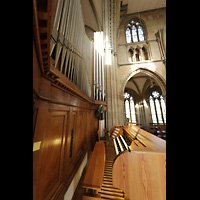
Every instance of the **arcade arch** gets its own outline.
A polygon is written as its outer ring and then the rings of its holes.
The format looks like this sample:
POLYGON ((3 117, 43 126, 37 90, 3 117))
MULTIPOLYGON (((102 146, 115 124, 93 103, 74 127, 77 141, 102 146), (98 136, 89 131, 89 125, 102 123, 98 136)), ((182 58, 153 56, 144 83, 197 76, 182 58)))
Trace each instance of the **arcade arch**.
MULTIPOLYGON (((136 70, 129 74, 123 84, 121 89, 121 93, 124 95, 125 92, 128 92, 132 97, 134 102, 135 108, 136 119, 136 124, 143 125, 149 125, 153 123, 155 124, 155 120, 153 121, 151 105, 150 104, 150 96, 154 90, 155 91, 158 92, 162 97, 162 103, 164 100, 164 104, 161 105, 165 105, 166 99, 166 87, 165 80, 157 74, 147 69, 143 69, 141 68, 136 70)), ((157 120, 157 124, 165 124, 166 122, 166 116, 162 114, 162 122, 157 120)), ((127 117, 125 108, 125 104, 124 107, 124 111, 123 109, 124 117, 124 121, 127 121, 126 117, 127 117)), ((157 119, 159 115, 156 112, 156 114, 157 119)), ((161 108, 162 113, 164 112, 161 108)))

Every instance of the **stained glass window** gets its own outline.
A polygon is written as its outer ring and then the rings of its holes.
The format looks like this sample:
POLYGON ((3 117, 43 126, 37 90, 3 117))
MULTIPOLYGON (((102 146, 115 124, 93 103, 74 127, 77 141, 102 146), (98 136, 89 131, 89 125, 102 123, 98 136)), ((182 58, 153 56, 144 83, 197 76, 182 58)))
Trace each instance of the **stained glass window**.
POLYGON ((152 94, 154 98, 158 98, 159 97, 159 93, 157 91, 153 91, 152 94))
POLYGON ((152 117, 153 123, 157 123, 157 121, 155 109, 154 102, 152 96, 150 96, 150 105, 152 117))
POLYGON ((133 99, 131 96, 130 100, 131 114, 132 123, 136 123, 136 121, 135 108, 133 99))
POLYGON ((166 108, 164 99, 161 94, 160 99, 161 104, 163 115, 164 121, 166 124, 166 108))
POLYGON ((133 42, 138 42, 137 31, 136 27, 135 26, 134 24, 132 27, 132 32, 133 42))
POLYGON ((126 39, 127 43, 131 43, 131 30, 128 28, 127 27, 126 34, 126 39))
POLYGON ((127 100, 125 100, 125 106, 126 118, 129 118, 130 121, 130 114, 129 101, 127 100))
POLYGON ((126 39, 127 43, 131 43, 136 42, 143 41, 145 40, 144 25, 141 21, 142 20, 132 20, 132 21, 128 23, 126 31, 126 39))
POLYGON ((140 25, 138 28, 139 39, 140 41, 144 41, 144 36, 143 29, 140 25))
POLYGON ((135 108, 134 101, 132 96, 130 96, 130 94, 126 92, 125 94, 124 92, 125 106, 125 114, 126 118, 129 118, 129 122, 136 123, 136 117, 135 108))
POLYGON ((156 108, 157 112, 158 120, 159 123, 163 123, 161 109, 160 108, 160 104, 158 99, 155 99, 156 108))
POLYGON ((129 93, 124 93, 124 98, 127 99, 131 96, 130 95, 129 93))
POLYGON ((160 92, 154 91, 152 92, 152 96, 150 95, 149 99, 151 110, 152 119, 153 123, 160 124, 166 123, 166 111, 165 102, 163 96, 158 93, 160 92))

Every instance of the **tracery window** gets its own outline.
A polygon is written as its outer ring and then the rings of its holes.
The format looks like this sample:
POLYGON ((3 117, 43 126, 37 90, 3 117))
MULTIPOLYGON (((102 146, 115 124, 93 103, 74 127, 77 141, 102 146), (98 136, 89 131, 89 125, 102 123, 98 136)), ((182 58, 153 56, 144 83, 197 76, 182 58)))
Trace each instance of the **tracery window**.
POLYGON ((145 40, 144 27, 143 23, 138 20, 133 20, 127 25, 126 34, 126 39, 127 43, 131 43, 136 42, 143 41, 145 40))
POLYGON ((136 124, 136 120, 135 107, 134 100, 132 96, 130 96, 130 94, 126 92, 124 93, 125 105, 125 114, 127 119, 128 117, 129 121, 130 122, 136 124))
POLYGON ((164 99, 162 95, 160 95, 158 91, 153 91, 149 98, 151 112, 153 124, 166 124, 166 108, 164 99))

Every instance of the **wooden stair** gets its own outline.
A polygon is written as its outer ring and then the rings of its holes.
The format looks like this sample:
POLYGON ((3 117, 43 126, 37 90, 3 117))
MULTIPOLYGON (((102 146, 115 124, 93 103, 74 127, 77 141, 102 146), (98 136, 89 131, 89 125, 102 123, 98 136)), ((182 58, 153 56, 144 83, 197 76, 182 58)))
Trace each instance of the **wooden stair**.
POLYGON ((128 198, 126 198, 126 196, 123 191, 113 186, 112 181, 112 171, 113 161, 110 161, 106 160, 105 163, 104 174, 103 179, 103 183, 101 188, 99 192, 98 190, 98 197, 99 195, 100 199, 117 200, 128 200, 128 198))

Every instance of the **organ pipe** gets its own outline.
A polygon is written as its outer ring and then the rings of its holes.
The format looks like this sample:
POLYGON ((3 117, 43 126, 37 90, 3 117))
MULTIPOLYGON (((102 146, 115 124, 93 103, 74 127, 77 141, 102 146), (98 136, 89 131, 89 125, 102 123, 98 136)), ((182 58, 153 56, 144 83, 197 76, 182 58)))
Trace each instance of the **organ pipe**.
POLYGON ((50 55, 51 55, 54 48, 56 44, 55 40, 56 41, 57 40, 59 25, 62 12, 63 0, 58 0, 57 6, 56 9, 54 21, 52 31, 50 43, 50 55))
POLYGON ((55 61, 54 66, 69 79, 82 89, 85 94, 91 97, 91 86, 93 81, 94 96, 95 100, 104 100, 104 67, 103 36, 103 32, 94 32, 94 60, 93 67, 94 65, 93 73, 94 71, 93 77, 94 81, 90 80, 92 79, 92 43, 89 39, 85 33, 85 27, 82 15, 82 12, 80 0, 58 0, 52 30, 50 44, 50 54, 55 61))
POLYGON ((96 97, 94 98, 97 100, 104 100, 104 61, 103 63, 104 57, 103 40, 103 32, 95 32, 94 35, 94 93, 96 97))

